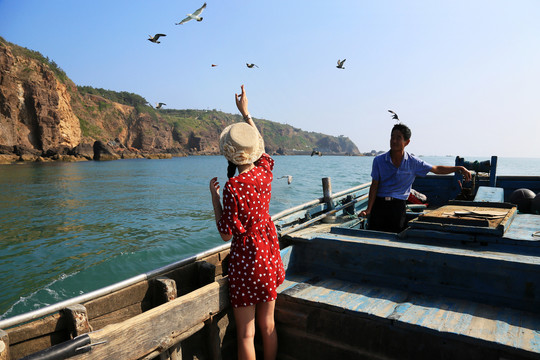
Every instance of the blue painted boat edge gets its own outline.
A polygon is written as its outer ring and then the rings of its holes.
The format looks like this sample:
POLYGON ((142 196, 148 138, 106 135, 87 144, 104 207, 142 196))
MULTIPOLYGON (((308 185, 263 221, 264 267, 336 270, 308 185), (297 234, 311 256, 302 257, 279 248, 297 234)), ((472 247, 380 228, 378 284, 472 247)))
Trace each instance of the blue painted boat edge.
POLYGON ((406 330, 407 334, 402 336, 414 337, 414 334, 430 333, 437 338, 448 339, 483 347, 498 349, 512 353, 534 357, 540 355, 540 334, 536 330, 540 325, 540 317, 521 312, 513 309, 492 307, 460 299, 444 298, 389 288, 358 284, 327 278, 312 278, 306 282, 306 277, 288 281, 287 286, 280 287, 278 301, 282 304, 299 302, 303 307, 322 308, 336 314, 344 314, 349 321, 354 318, 364 321, 375 321, 386 325, 389 332, 401 329, 406 330), (508 333, 518 334, 517 338, 508 335, 508 333))
POLYGON ((314 277, 333 278, 354 283, 366 283, 422 293, 427 292, 444 296, 463 298, 498 306, 506 306, 525 311, 536 311, 540 306, 540 268, 538 258, 521 254, 486 252, 475 249, 451 248, 420 243, 402 242, 394 233, 394 240, 389 235, 387 239, 364 237, 355 237, 332 234, 320 235, 307 241, 294 242, 289 251, 287 261, 287 277, 296 274, 310 274, 314 277))

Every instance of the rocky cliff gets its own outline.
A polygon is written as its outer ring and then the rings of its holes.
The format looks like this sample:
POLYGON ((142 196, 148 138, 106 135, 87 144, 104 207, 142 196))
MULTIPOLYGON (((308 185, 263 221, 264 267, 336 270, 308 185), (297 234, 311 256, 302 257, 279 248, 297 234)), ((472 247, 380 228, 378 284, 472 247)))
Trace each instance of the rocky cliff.
POLYGON ((72 148, 78 145, 81 139, 81 131, 79 120, 72 110, 71 99, 67 84, 60 82, 47 65, 25 56, 17 56, 9 48, 0 42, 0 144, 5 152, 10 147, 20 148, 14 152, 26 150, 31 153, 46 151, 60 147, 72 148))
MULTIPOLYGON (((75 85, 55 63, 37 52, 9 43, 0 37, 0 163, 7 163, 15 161, 80 160, 88 159, 103 160, 134 157, 167 157, 193 154, 204 155, 218 153, 218 139, 221 130, 227 125, 241 120, 239 115, 228 114, 214 110, 158 110, 153 108, 139 95, 75 85)), ((265 120, 257 119, 257 123, 265 139, 268 153, 292 154, 309 153, 315 149, 327 154, 343 154, 356 155, 360 152, 347 137, 335 137, 303 131, 290 126, 265 120)))

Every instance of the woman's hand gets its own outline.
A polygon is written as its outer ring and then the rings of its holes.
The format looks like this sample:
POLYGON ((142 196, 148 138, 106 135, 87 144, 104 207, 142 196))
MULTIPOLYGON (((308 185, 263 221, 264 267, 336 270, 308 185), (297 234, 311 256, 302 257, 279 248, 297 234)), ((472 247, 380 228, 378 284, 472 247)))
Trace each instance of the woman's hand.
POLYGON ((239 95, 235 93, 235 99, 237 107, 240 112, 245 119, 248 115, 249 117, 248 106, 248 101, 245 90, 244 89, 244 85, 241 85, 241 89, 242 91, 240 95, 239 95))
POLYGON ((220 197, 220 192, 219 194, 220 186, 218 180, 217 182, 217 177, 211 178, 209 186, 211 195, 213 200, 216 199, 219 201, 220 197))

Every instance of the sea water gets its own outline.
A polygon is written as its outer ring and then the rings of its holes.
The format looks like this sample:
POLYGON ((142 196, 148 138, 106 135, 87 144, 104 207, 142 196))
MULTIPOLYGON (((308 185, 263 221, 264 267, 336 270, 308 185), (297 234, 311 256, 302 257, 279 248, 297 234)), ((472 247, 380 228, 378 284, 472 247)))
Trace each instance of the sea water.
MULTIPOLYGON (((94 290, 171 263, 223 244, 216 230, 209 190, 209 179, 217 175, 222 188, 226 181, 226 162, 222 156, 194 156, 161 160, 134 159, 105 162, 56 163, 29 163, 0 166, 0 319, 37 309, 94 290)), ((372 157, 311 156, 276 156, 270 210, 272 214, 322 196, 322 178, 331 177, 333 193, 370 182, 372 157), (286 175, 294 176, 291 185, 287 183, 286 175)), ((498 158, 498 175, 540 175, 540 159, 514 159, 498 158)), ((454 157, 423 157, 432 165, 454 165, 454 157)))

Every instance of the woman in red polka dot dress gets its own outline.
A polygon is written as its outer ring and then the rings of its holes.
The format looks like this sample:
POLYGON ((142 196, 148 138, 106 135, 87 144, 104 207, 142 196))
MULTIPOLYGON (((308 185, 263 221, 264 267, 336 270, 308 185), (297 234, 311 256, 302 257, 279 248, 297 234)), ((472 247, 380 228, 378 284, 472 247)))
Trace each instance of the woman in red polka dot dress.
POLYGON ((223 240, 227 241, 232 238, 228 271, 230 301, 233 307, 237 330, 239 359, 255 359, 254 337, 255 333, 255 318, 261 331, 265 359, 275 359, 277 352, 277 336, 274 320, 275 301, 277 296, 277 287, 283 282, 285 274, 279 250, 279 245, 276 230, 269 214, 269 205, 271 197, 271 182, 273 178, 272 172, 274 160, 264 152, 264 142, 249 113, 246 93, 242 84, 240 95, 235 94, 236 104, 246 123, 236 123, 225 128, 220 137, 220 150, 229 162, 228 175, 229 179, 223 190, 223 208, 220 201, 219 184, 216 177, 210 180, 210 188, 217 226, 223 240), (239 174, 234 176, 237 168, 239 174))

